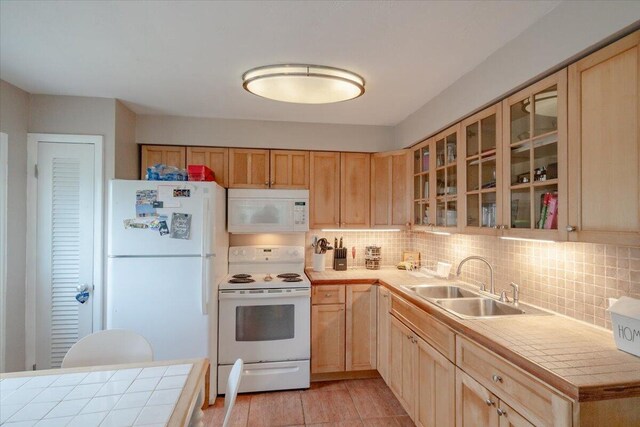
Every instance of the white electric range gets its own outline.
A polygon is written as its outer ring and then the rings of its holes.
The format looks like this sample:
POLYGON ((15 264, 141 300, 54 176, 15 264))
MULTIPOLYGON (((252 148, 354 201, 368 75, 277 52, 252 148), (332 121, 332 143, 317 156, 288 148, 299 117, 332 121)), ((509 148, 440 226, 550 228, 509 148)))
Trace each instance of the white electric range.
POLYGON ((229 276, 219 285, 219 323, 218 382, 219 390, 224 390, 232 365, 240 357, 244 362, 244 369, 240 392, 309 388, 310 378, 310 282, 304 272, 304 247, 294 246, 261 246, 229 247, 229 276))

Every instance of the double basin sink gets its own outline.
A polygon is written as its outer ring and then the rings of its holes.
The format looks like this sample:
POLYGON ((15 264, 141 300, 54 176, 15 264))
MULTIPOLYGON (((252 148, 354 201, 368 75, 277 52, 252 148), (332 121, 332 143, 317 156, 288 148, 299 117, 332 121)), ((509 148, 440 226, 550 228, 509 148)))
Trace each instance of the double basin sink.
POLYGON ((532 314, 549 314, 548 312, 520 303, 516 305, 499 301, 490 297, 482 296, 479 292, 475 292, 455 285, 416 285, 414 286, 402 286, 406 289, 412 292, 421 298, 433 303, 451 313, 459 317, 466 319, 493 318, 492 317, 532 314))

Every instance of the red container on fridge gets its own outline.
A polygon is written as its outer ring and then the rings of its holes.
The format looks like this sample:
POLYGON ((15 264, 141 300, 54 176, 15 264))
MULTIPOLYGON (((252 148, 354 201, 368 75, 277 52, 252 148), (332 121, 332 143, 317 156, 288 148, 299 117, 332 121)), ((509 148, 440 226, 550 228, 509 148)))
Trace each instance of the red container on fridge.
POLYGON ((189 181, 215 181, 215 177, 214 173, 211 169, 204 165, 188 165, 187 170, 188 168, 188 173, 189 181))

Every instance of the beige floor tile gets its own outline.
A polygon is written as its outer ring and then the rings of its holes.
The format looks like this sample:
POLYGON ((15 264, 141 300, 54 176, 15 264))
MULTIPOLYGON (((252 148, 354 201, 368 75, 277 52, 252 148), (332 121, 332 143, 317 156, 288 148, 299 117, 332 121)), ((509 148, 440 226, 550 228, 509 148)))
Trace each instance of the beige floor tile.
POLYGON ((305 419, 307 424, 353 420, 358 420, 359 416, 349 393, 346 389, 344 390, 331 390, 327 391, 321 390, 310 390, 302 392, 301 396, 305 419))
POLYGON ((383 387, 376 385, 360 386, 352 387, 348 385, 350 394, 359 414, 362 419, 386 417, 406 415, 406 413, 399 402, 388 387, 383 387))
POLYGON ((304 424, 304 419, 300 395, 300 391, 287 391, 283 392, 276 392, 256 394, 251 397, 249 412, 248 425, 252 427, 267 426, 286 426, 300 424, 304 424))

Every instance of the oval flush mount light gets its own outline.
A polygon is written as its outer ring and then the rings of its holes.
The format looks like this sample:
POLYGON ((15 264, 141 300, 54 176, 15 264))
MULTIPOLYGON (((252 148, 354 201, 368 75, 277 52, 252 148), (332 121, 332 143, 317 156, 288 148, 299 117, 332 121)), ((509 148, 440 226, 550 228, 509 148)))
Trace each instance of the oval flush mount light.
POLYGON ((365 92, 365 82, 362 77, 352 72, 337 68, 325 66, 300 64, 282 64, 254 68, 243 74, 243 87, 249 92, 261 97, 284 102, 308 104, 322 104, 339 102, 357 98, 365 92))

